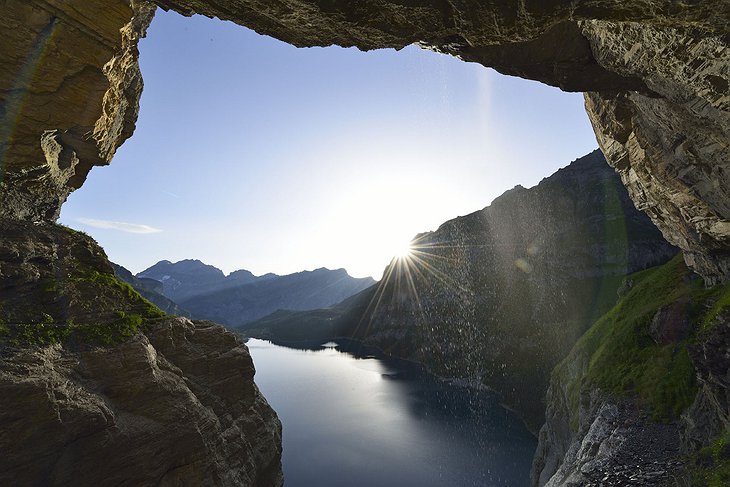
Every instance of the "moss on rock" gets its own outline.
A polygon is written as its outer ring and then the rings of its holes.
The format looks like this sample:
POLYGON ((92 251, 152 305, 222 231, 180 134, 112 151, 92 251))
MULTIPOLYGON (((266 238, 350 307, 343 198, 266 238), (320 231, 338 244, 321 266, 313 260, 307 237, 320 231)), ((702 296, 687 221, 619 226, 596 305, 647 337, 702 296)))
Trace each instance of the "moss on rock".
POLYGON ((38 225, 3 222, 3 231, 0 242, 12 257, 5 268, 7 278, 0 279, 0 290, 6 298, 0 308, 0 345, 19 347, 51 345, 55 343, 113 345, 132 336, 142 329, 146 323, 164 317, 165 313, 141 296, 130 286, 116 277, 103 251, 90 236, 59 225, 38 225))
POLYGON ((680 255, 664 265, 633 274, 629 279, 633 284, 612 309, 599 319, 577 343, 569 355, 554 369, 554 379, 565 383, 572 413, 571 426, 576 427, 581 392, 589 388, 597 388, 610 395, 636 397, 647 409, 655 421, 667 421, 678 417, 693 401, 697 391, 695 370, 688 351, 714 323, 717 317, 730 303, 727 285, 705 288, 702 282, 685 265, 680 255), (657 336, 656 328, 670 327, 669 338, 657 336))

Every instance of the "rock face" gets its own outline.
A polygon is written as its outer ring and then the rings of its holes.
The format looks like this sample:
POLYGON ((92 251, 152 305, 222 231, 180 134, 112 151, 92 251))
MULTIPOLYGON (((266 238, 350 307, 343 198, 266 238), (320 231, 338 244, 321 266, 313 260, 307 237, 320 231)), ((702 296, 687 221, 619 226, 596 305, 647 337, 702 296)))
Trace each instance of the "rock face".
POLYGON ((119 0, 95 3, 84 0, 60 1, 56 0, 40 1, 10 0, 4 3, 0 27, 4 40, 0 53, 1 72, 0 77, 0 164, 4 177, 0 179, 0 217, 30 221, 55 221, 68 194, 82 185, 91 167, 109 163, 117 147, 132 134, 135 127, 142 84, 138 63, 137 43, 153 18, 155 6, 149 2, 119 0))
POLYGON ((708 285, 723 282, 730 273, 730 198, 730 155, 727 144, 730 139, 730 100, 728 93, 730 51, 727 46, 727 38, 698 38, 686 29, 662 30, 634 23, 590 22, 583 25, 601 64, 619 72, 640 72, 652 93, 630 92, 614 94, 590 93, 586 95, 586 106, 600 144, 609 161, 617 170, 637 206, 648 214, 671 242, 683 249, 687 264, 705 278, 708 285))
POLYGON ((0 220, 0 450, 0 485, 257 485, 264 486, 281 485, 281 424, 253 382, 254 367, 244 343, 216 324, 168 317, 115 277, 103 251, 88 236, 56 225, 0 220))
POLYGON ((444 377, 466 378, 497 390, 535 431, 541 426, 544 412, 543 399, 551 371, 590 324, 615 303, 617 290, 626 274, 668 261, 678 250, 667 243, 646 216, 634 207, 618 177, 597 150, 551 175, 534 188, 516 187, 493 201, 486 209, 444 223, 435 231, 417 236, 412 242, 413 256, 393 261, 378 286, 334 309, 284 316, 277 314, 243 328, 244 334, 283 341, 300 338, 325 339, 340 336, 354 337, 397 356, 417 361, 444 377))
MULTIPOLYGON (((494 68, 504 73, 538 80, 566 90, 587 92, 585 103, 607 160, 619 171, 638 207, 647 211, 666 237, 685 252, 686 262, 710 283, 725 281, 730 273, 728 258, 728 103, 729 85, 727 31, 730 15, 723 0, 696 2, 594 0, 580 3, 564 0, 545 2, 448 2, 429 0, 414 2, 351 1, 159 0, 158 5, 188 15, 196 13, 230 20, 299 46, 328 45, 356 46, 362 49, 399 48, 414 43, 494 68)), ((143 0, 96 2, 77 0, 69 2, 11 0, 0 25, 5 40, 0 57, 6 68, 0 82, 3 107, 2 152, 4 174, 0 210, 3 217, 52 221, 69 192, 81 185, 91 166, 108 163, 115 150, 133 131, 141 83, 136 58, 136 43, 154 14, 154 5, 143 0)))
POLYGON ((113 348, 71 351, 57 345, 36 349, 4 350, 0 356, 0 445, 4 453, 0 465, 0 482, 6 485, 259 485, 264 486, 281 485, 280 452, 281 426, 276 416, 253 383, 254 367, 247 350, 233 335, 212 323, 190 321, 184 318, 173 318, 156 325, 148 332, 113 348))
POLYGON ((543 466, 543 470, 536 472, 533 485, 556 487, 567 485, 621 487, 628 485, 662 486, 674 485, 674 479, 682 476, 684 463, 681 455, 678 425, 653 422, 643 414, 637 405, 629 402, 615 402, 602 398, 597 394, 580 413, 586 417, 580 425, 581 433, 575 437, 560 435, 568 432, 551 430, 540 437, 541 441, 535 459, 536 465, 543 466), (564 455, 556 454, 556 450, 564 455))
POLYGON ((730 420, 730 312, 717 313, 715 319, 716 325, 703 335, 701 340, 691 347, 689 352, 697 374, 697 384, 698 392, 693 402, 681 419, 682 446, 685 453, 694 452, 705 446, 721 432, 727 430, 730 420))
POLYGON ((533 462, 532 481, 533 486, 592 485, 707 485, 702 471, 709 466, 693 464, 699 450, 726 435, 730 417, 727 380, 730 369, 728 342, 729 290, 727 285, 706 289, 681 261, 674 259, 663 266, 638 274, 634 285, 621 299, 613 309, 594 324, 553 372, 547 396, 546 422, 539 433, 539 445, 533 462), (664 334, 657 341, 656 329, 673 329, 678 321, 682 323, 683 334, 664 334))

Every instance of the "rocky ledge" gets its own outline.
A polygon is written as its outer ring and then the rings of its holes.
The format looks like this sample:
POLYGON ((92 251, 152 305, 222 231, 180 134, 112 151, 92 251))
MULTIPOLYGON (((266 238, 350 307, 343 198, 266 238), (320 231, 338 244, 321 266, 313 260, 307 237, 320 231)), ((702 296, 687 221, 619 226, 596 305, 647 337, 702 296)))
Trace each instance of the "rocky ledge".
POLYGON ((0 360, 0 482, 4 485, 281 485, 281 424, 253 382, 254 367, 247 349, 235 336, 212 322, 192 322, 185 318, 170 318, 152 326, 146 334, 139 334, 117 346, 70 350, 59 345, 31 348, 3 348, 0 360))
POLYGON ((281 423, 253 382, 255 370, 246 346, 234 335, 212 322, 193 322, 185 318, 166 316, 124 283, 116 279, 103 251, 90 237, 58 225, 0 220, 0 452, 0 485, 206 485, 281 486, 281 423))

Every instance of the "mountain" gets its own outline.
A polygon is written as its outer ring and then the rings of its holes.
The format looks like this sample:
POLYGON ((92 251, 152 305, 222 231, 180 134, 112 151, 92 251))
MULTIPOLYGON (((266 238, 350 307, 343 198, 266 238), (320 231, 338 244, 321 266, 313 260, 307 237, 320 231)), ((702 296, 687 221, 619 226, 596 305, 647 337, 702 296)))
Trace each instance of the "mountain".
POLYGON ((129 284, 143 297, 155 305, 167 314, 187 317, 191 317, 190 313, 177 305, 174 301, 163 295, 163 284, 153 279, 136 277, 127 269, 120 265, 110 262, 113 270, 116 277, 129 284))
MULTIPOLYGON (((162 284, 162 294, 178 303, 193 296, 228 285, 233 285, 238 279, 228 281, 221 270, 213 266, 207 265, 198 260, 187 259, 175 263, 165 260, 161 261, 136 275, 136 277, 156 280, 162 284)), ((245 282, 249 274, 254 279, 253 274, 245 272, 236 276, 245 282)))
POLYGON ((378 285, 376 284, 330 307, 303 311, 279 310, 264 317, 242 325, 235 329, 246 336, 270 340, 279 344, 295 344, 315 341, 317 345, 331 338, 350 337, 354 336, 353 328, 365 315, 376 293, 378 285))
POLYGON ((518 186, 499 197, 482 210, 444 223, 435 231, 418 235, 413 241, 413 256, 393 260, 380 283, 359 295, 326 310, 303 313, 278 313, 240 328, 244 334, 281 342, 306 339, 355 338, 397 356, 417 361, 444 377, 467 379, 499 391, 507 404, 516 409, 535 431, 544 419, 544 398, 551 371, 588 327, 615 303, 624 275, 665 262, 677 253, 645 215, 634 207, 623 185, 598 150, 579 159, 529 189, 518 186))
POLYGON ((343 269, 331 270, 323 268, 281 276, 271 273, 256 277, 248 270, 238 270, 226 276, 221 270, 197 260, 185 260, 175 263, 164 260, 137 274, 137 279, 153 279, 161 285, 162 293, 190 312, 195 318, 208 319, 231 326, 239 325, 262 317, 278 310, 306 310, 326 307, 341 301, 371 286, 375 281, 371 278, 353 278, 343 269))

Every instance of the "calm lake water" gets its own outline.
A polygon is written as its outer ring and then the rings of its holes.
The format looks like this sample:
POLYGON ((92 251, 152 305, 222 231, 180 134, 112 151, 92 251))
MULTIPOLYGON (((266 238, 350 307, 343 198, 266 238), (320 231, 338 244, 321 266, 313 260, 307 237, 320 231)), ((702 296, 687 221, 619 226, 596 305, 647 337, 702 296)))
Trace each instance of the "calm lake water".
POLYGON ((370 357, 358 358, 331 347, 315 351, 285 348, 252 338, 247 342, 256 367, 255 381, 283 423, 283 467, 286 487, 396 486, 401 487, 455 486, 528 486, 531 461, 537 442, 514 415, 501 407, 494 395, 447 384, 404 362, 370 357))

